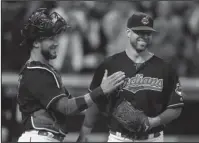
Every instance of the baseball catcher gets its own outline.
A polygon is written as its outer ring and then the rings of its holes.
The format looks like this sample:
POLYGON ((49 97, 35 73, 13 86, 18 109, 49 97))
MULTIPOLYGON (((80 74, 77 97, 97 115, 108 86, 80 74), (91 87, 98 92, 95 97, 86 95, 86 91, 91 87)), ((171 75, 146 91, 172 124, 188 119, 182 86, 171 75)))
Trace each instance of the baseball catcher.
POLYGON ((118 87, 124 82, 125 74, 120 71, 114 73, 108 76, 108 72, 106 69, 101 84, 97 87, 91 92, 87 94, 77 97, 72 97, 68 91, 64 86, 61 79, 60 75, 49 62, 57 57, 56 50, 58 42, 59 35, 67 30, 69 26, 66 22, 58 13, 54 12, 50 13, 47 9, 43 8, 39 8, 30 16, 27 22, 21 32, 24 37, 24 41, 20 44, 30 49, 30 57, 21 70, 19 74, 19 85, 17 99, 20 109, 22 113, 22 118, 24 127, 24 131, 20 137, 19 136, 18 142, 62 142, 68 132, 66 119, 68 115, 73 115, 82 111, 89 107, 93 104, 98 102, 98 98, 102 96, 106 96, 109 92, 113 91, 118 87))

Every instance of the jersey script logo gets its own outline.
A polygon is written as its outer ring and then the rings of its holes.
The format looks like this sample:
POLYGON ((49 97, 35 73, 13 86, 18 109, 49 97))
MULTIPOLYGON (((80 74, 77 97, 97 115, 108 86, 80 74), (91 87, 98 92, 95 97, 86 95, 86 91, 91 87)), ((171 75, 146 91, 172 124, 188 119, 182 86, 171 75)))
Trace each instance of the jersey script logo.
POLYGON ((136 76, 134 77, 128 78, 124 81, 126 81, 124 84, 123 89, 127 90, 135 94, 137 92, 141 90, 152 90, 161 92, 163 88, 163 79, 154 78, 150 77, 144 77, 143 74, 136 74, 136 76))

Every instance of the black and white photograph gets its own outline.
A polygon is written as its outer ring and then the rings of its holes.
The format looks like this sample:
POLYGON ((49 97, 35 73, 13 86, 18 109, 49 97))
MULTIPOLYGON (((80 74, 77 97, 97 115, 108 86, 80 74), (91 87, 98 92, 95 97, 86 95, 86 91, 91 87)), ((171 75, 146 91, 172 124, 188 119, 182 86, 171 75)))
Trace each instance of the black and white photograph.
POLYGON ((130 1, 120 0, 95 1, 33 0, 24 0, 20 1, 2 0, 1 5, 1 143, 14 142, 199 142, 199 22, 199 1, 181 1, 177 0, 165 1, 146 1, 134 0, 130 1))

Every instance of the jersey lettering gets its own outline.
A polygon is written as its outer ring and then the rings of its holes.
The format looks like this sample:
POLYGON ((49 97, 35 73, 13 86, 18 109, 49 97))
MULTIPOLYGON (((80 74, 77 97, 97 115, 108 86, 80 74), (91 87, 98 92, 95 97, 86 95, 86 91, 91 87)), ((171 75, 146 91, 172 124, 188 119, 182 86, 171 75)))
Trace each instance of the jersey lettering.
POLYGON ((129 91, 135 94, 137 92, 141 90, 153 90, 161 92, 163 88, 163 79, 154 78, 150 77, 143 77, 143 74, 136 74, 136 76, 135 77, 127 78, 127 82, 126 82, 124 87, 122 88, 129 91))

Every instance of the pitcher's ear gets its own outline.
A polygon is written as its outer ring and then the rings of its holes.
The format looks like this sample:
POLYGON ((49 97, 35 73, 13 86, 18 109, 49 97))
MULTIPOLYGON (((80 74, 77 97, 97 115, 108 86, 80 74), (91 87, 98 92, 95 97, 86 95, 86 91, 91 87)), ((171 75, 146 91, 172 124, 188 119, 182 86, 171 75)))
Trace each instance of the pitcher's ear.
POLYGON ((131 32, 132 31, 128 28, 126 29, 127 37, 130 38, 131 32))

